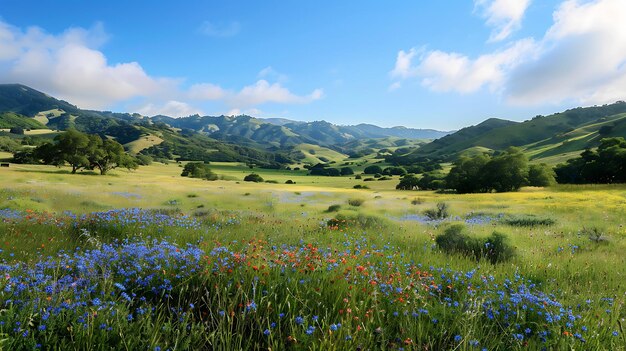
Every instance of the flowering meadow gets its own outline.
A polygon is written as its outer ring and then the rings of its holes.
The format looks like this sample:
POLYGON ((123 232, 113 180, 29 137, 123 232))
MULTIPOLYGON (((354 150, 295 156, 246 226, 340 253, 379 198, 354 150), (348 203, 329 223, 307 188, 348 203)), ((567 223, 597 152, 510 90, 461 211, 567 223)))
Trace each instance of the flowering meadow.
MULTIPOLYGON (((348 222, 339 229, 318 221, 285 220, 279 215, 221 212, 189 216, 174 210, 147 210, 132 208, 79 214, 0 210, 0 349, 19 350, 47 349, 224 350, 242 349, 421 350, 571 350, 624 350, 624 285, 616 281, 604 290, 584 291, 568 271, 578 264, 567 265, 555 277, 529 265, 476 263, 463 257, 455 257, 461 264, 449 264, 451 257, 441 253, 430 239, 418 242, 397 227, 377 224, 368 226, 348 222)), ((575 261, 584 248, 572 245, 552 247, 549 254, 563 261, 575 261)), ((439 230, 436 226, 413 226, 425 233, 439 230)), ((488 226, 492 222, 481 218, 467 224, 488 226)))

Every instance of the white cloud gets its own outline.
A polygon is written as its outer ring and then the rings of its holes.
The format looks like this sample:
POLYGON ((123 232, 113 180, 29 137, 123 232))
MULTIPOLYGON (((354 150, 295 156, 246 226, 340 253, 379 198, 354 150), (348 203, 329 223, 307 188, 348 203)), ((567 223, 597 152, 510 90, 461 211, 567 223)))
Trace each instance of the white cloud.
POLYGON ((509 37, 512 33, 520 28, 523 17, 531 1, 529 0, 474 0, 475 10, 479 11, 486 20, 486 24, 493 28, 489 41, 495 42, 503 40, 509 37))
MULTIPOLYGON (((104 109, 131 101, 140 105, 137 111, 145 115, 166 114, 174 116, 183 116, 201 112, 188 101, 196 103, 214 101, 230 108, 250 108, 263 103, 294 104, 308 103, 322 98, 324 92, 320 89, 316 89, 308 95, 296 95, 279 83, 270 83, 265 79, 259 79, 256 83, 237 90, 229 90, 208 82, 195 84, 186 89, 180 88, 183 80, 166 77, 155 77, 148 74, 138 62, 110 63, 103 52, 98 49, 108 39, 101 23, 89 29, 71 28, 57 35, 47 33, 41 28, 33 27, 23 30, 0 20, 0 83, 21 83, 68 101, 82 108, 93 109, 104 109)), ((268 67, 258 75, 279 80, 287 80, 285 76, 268 67)))
POLYGON ((394 69, 389 74, 394 78, 400 78, 405 79, 416 75, 415 69, 411 66, 413 58, 418 54, 415 48, 411 48, 408 52, 401 50, 398 52, 394 69))
MULTIPOLYGON (((407 79, 413 77, 419 77, 422 84, 432 90, 443 92, 454 91, 462 93, 474 92, 484 86, 488 86, 492 90, 497 90, 509 70, 517 65, 524 59, 535 54, 537 47, 533 40, 527 39, 516 42, 504 49, 496 52, 483 55, 473 59, 459 53, 448 53, 436 50, 424 53, 418 58, 413 48, 408 53, 400 51, 397 58, 395 68, 391 72, 392 77, 407 79), (412 63, 415 58, 420 59, 418 64, 412 63)), ((390 90, 400 89, 400 82, 396 81, 390 86, 390 90)))
POLYGON ((283 87, 280 83, 275 83, 271 84, 267 81, 262 79, 253 84, 245 87, 229 99, 231 104, 237 106, 252 106, 271 102, 275 103, 292 104, 308 103, 323 98, 323 89, 316 89, 308 95, 304 96, 299 96, 292 93, 287 89, 283 87))
POLYGON ((598 0, 589 2, 573 1, 564 1, 554 14, 554 23, 543 38, 541 55, 534 60, 529 60, 518 66, 511 72, 510 78, 506 83, 506 96, 511 103, 522 105, 532 105, 570 101, 586 104, 603 104, 626 99, 626 23, 623 19, 623 15, 626 11, 626 2, 622 0, 598 0))
POLYGON ((216 23, 208 21, 204 21, 200 27, 199 31, 204 35, 212 37, 230 37, 234 36, 238 34, 241 28, 240 24, 235 21, 224 24, 225 23, 216 23))
POLYGON ((137 62, 109 64, 104 54, 95 48, 107 40, 101 24, 90 29, 72 28, 58 35, 51 35, 36 27, 29 28, 25 31, 7 24, 0 22, 0 58, 0 62, 4 62, 0 75, 3 81, 22 83, 47 92, 84 108, 102 108, 133 97, 163 94, 174 89, 176 83, 175 79, 149 77, 137 62))
POLYGON ((563 2, 553 14, 554 22, 539 41, 532 38, 515 41, 495 51, 472 58, 460 53, 436 51, 429 51, 418 57, 413 48, 409 52, 399 51, 394 69, 389 73, 397 80, 391 87, 398 88, 394 84, 406 79, 416 78, 427 88, 434 91, 447 92, 472 93, 486 86, 490 91, 502 95, 510 104, 525 105, 557 104, 567 101, 586 104, 600 104, 626 99, 626 22, 622 18, 626 10, 626 0, 605 0, 585 1, 569 0, 563 2))
POLYGON ((174 100, 170 100, 164 104, 158 105, 151 103, 137 109, 136 112, 146 116, 163 115, 173 117, 184 117, 196 114, 202 115, 204 113, 200 110, 195 108, 184 102, 174 100))

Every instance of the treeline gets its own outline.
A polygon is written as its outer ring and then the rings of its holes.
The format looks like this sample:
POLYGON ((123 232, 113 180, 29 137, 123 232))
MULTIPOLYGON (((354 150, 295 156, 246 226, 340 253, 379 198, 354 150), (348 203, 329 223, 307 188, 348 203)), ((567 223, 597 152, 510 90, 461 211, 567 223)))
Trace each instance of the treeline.
POLYGON ((423 174, 421 178, 411 175, 403 177, 396 188, 402 190, 424 189, 432 190, 449 189, 454 190, 458 193, 475 193, 516 191, 523 186, 548 186, 555 183, 555 177, 553 169, 545 164, 534 164, 530 165, 527 156, 518 148, 512 147, 494 156, 482 154, 471 157, 463 156, 456 161, 447 176, 437 172, 430 172, 423 174))
POLYGON ((577 184, 594 183, 598 184, 621 183, 626 183, 626 141, 623 137, 603 138, 597 150, 592 150, 588 149, 583 152, 580 157, 568 160, 567 163, 558 165, 555 169, 556 174, 556 178, 559 183, 570 183, 577 184))
POLYGON ((126 153, 122 145, 116 141, 108 138, 103 138, 96 134, 86 134, 73 129, 69 130, 56 136, 53 141, 45 143, 33 149, 17 152, 14 157, 14 162, 19 163, 42 163, 50 165, 61 166, 67 164, 72 167, 72 174, 76 173, 79 169, 97 170, 103 175, 113 169, 120 167, 130 169, 136 169, 140 163, 144 163, 147 159, 138 159, 126 153))

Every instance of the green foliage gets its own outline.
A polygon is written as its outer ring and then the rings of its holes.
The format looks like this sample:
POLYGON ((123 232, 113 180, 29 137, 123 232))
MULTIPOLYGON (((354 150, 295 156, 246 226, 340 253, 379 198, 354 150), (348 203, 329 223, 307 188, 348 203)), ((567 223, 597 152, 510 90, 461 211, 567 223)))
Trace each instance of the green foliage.
POLYGON ((329 213, 332 212, 336 212, 340 210, 341 209, 341 205, 339 204, 333 204, 332 206, 331 204, 325 212, 329 213))
POLYGON ((430 172, 424 173, 417 183, 418 188, 424 190, 441 190, 446 188, 445 175, 437 171, 432 171, 430 172))
POLYGON ((358 207, 362 205, 364 202, 364 200, 363 199, 353 198, 352 199, 348 199, 348 201, 347 201, 350 206, 358 207))
POLYGON ((515 256, 515 248, 509 244, 506 235, 498 232, 493 232, 489 237, 484 240, 466 235, 464 232, 465 227, 461 224, 456 224, 447 228, 443 234, 438 235, 435 239, 437 246, 446 253, 451 254, 461 254, 479 261, 486 258, 490 263, 494 264, 507 261, 511 259, 515 256))
POLYGON ((553 219, 548 217, 540 217, 528 215, 523 216, 514 216, 506 217, 502 219, 502 223, 512 226, 521 227, 549 226, 553 225, 557 222, 553 219))
POLYGON ((377 165, 372 165, 365 167, 365 168, 363 172, 365 174, 373 175, 374 174, 379 174, 383 171, 381 167, 377 165))
POLYGON ((309 168, 311 169, 310 170, 309 174, 311 175, 322 176, 340 176, 341 174, 340 170, 335 168, 328 168, 328 165, 323 163, 319 163, 309 168))
MULTIPOLYGON (((121 144, 114 140, 108 139, 103 140, 99 135, 88 135, 75 130, 76 129, 70 129, 54 138, 54 143, 47 143, 40 146, 35 149, 32 155, 23 155, 36 159, 41 160, 46 164, 60 166, 67 163, 72 167, 72 175, 79 169, 98 169, 101 175, 107 174, 107 172, 118 167, 123 167, 129 169, 135 169, 138 165, 136 160, 125 152, 121 144)), ((20 159, 28 159, 25 157, 20 159)))
POLYGON ((261 176, 255 173, 251 173, 251 174, 245 176, 243 180, 249 182, 255 182, 260 183, 258 182, 263 182, 264 180, 261 176))
POLYGON ((532 186, 541 187, 546 187, 554 185, 556 183, 555 176, 555 172, 553 168, 544 163, 539 164, 530 164, 528 172, 528 185, 532 186))
POLYGON ((352 187, 355 189, 369 189, 369 187, 365 185, 357 184, 352 187))
POLYGON ((384 175, 398 175, 402 176, 406 174, 407 172, 407 170, 403 167, 399 166, 396 166, 392 167, 388 167, 384 169, 381 173, 384 175))
POLYGON ((122 145, 116 141, 111 139, 106 139, 102 140, 99 136, 93 136, 95 147, 88 156, 89 162, 91 168, 97 168, 100 172, 101 175, 105 175, 109 171, 118 167, 122 167, 128 169, 136 169, 138 165, 135 159, 126 153, 122 145))
POLYGON ((450 216, 449 211, 449 205, 446 205, 448 204, 444 202, 441 202, 437 203, 435 208, 425 210, 424 215, 431 220, 441 220, 446 218, 450 216))
POLYGON ((11 152, 9 153, 14 153, 18 151, 22 148, 22 146, 19 142, 12 138, 1 136, 0 137, 0 151, 11 152))
POLYGON ((349 175, 353 175, 354 173, 353 169, 350 167, 343 167, 340 169, 340 173, 342 176, 349 175))
POLYGON ((574 183, 578 184, 591 183, 622 183, 626 182, 626 140, 620 136, 615 138, 606 138, 602 139, 597 151, 585 150, 579 158, 571 159, 565 164, 558 165, 555 169, 558 183, 574 183))
POLYGON ((492 158, 481 171, 483 175, 484 189, 493 190, 497 192, 503 192, 516 191, 527 183, 528 173, 528 159, 526 155, 522 153, 520 148, 510 147, 504 152, 492 158))
POLYGON ((10 112, 4 112, 0 114, 0 129, 18 128, 27 129, 44 129, 47 127, 35 119, 10 112))
POLYGON ((181 176, 194 178, 198 178, 213 181, 218 179, 218 177, 209 167, 209 165, 202 162, 188 162, 184 167, 181 176))
POLYGON ((520 148, 510 147, 505 151, 493 157, 485 154, 480 154, 473 157, 462 156, 457 161, 446 178, 446 184, 448 188, 454 189, 459 193, 492 192, 490 191, 502 192, 515 191, 528 183, 529 169, 527 156, 521 152, 520 148))
POLYGON ((401 178, 399 184, 395 186, 397 190, 417 190, 419 187, 419 180, 416 176, 412 174, 408 174, 401 178))

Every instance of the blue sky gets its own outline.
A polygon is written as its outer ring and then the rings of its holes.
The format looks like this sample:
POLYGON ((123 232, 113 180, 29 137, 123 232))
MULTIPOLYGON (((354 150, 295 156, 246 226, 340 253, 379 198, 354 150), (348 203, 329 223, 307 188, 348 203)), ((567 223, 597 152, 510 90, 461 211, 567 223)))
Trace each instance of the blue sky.
POLYGON ((626 99, 626 1, 622 0, 568 1, 546 0, 389 1, 189 1, 167 2, 143 1, 55 1, 3 0, 0 9, 0 83, 21 82, 84 108, 181 116, 197 113, 210 115, 246 113, 258 117, 281 117, 299 120, 325 120, 339 124, 373 123, 383 126, 401 125, 419 128, 458 129, 492 117, 522 120, 572 107, 607 103, 626 99))

